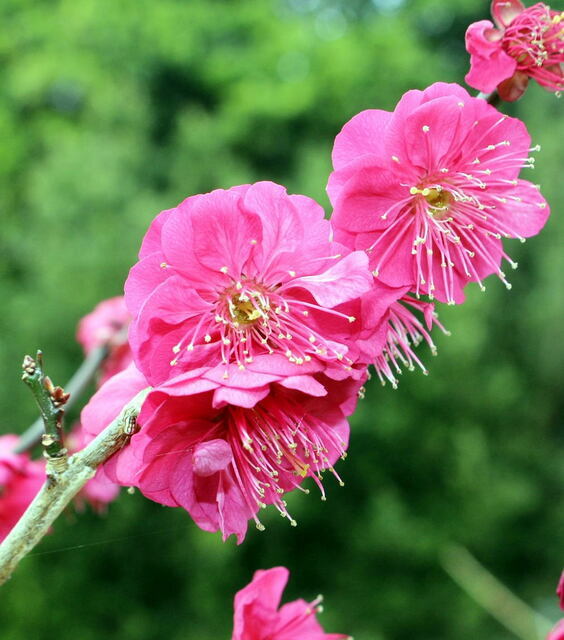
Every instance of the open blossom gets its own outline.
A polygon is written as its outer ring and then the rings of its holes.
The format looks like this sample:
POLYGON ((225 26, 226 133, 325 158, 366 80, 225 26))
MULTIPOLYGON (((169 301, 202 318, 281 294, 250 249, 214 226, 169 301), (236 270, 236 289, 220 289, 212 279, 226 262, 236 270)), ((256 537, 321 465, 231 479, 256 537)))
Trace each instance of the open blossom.
POLYGON ((280 601, 289 576, 289 570, 283 567, 276 567, 268 570, 259 570, 255 572, 252 582, 237 593, 234 602, 234 628, 231 640, 351 640, 347 635, 325 633, 316 618, 316 614, 321 613, 321 595, 311 602, 300 599, 286 604, 280 607, 280 601))
POLYGON ((23 514, 41 487, 45 479, 45 472, 44 465, 40 462, 31 461, 27 453, 12 453, 19 439, 16 435, 5 435, 0 437, 0 542, 4 539, 23 514))
POLYGON ((529 78, 533 78, 542 86, 551 91, 561 91, 564 87, 564 30, 562 24, 564 20, 564 12, 551 10, 549 6, 539 2, 527 9, 519 0, 492 0, 492 15, 496 25, 487 19, 471 24, 466 33, 466 47, 471 56, 471 68, 465 79, 469 85, 483 92, 490 92, 497 88, 501 98, 510 101, 517 100, 527 88, 529 78))
MULTIPOLYGON (((140 429, 131 439, 129 444, 105 464, 104 471, 109 478, 123 485, 136 486, 149 498, 165 505, 184 507, 200 527, 208 531, 222 530, 224 539, 234 533, 240 543, 246 534, 248 520, 253 519, 260 530, 264 528, 257 515, 258 510, 272 504, 295 525, 283 498, 284 493, 300 487, 306 477, 312 478, 325 499, 321 473, 327 469, 342 483, 333 466, 338 459, 345 457, 349 430, 346 418, 354 409, 360 384, 350 379, 337 382, 322 375, 303 377, 308 380, 307 393, 292 387, 299 382, 284 374, 288 364, 284 356, 276 356, 279 372, 277 377, 260 369, 266 357, 258 358, 251 365, 252 372, 241 372, 236 365, 230 365, 227 384, 222 375, 224 366, 190 371, 162 385, 150 393, 138 418, 140 429), (260 388, 269 384, 269 394, 253 394, 253 384, 260 388)), ((97 434, 146 383, 142 375, 132 367, 106 382, 81 413, 82 424, 91 437, 97 434)))
POLYGON ((125 286, 127 305, 134 318, 130 333, 130 341, 137 366, 153 386, 196 367, 223 364, 226 377, 231 364, 244 371, 259 355, 283 356, 291 365, 297 376, 303 366, 312 363, 317 371, 334 372, 335 378, 350 375, 355 358, 350 336, 355 319, 334 309, 370 289, 371 276, 366 256, 361 252, 352 252, 331 240, 332 231, 321 206, 304 196, 288 195, 283 187, 268 181, 190 197, 174 209, 162 212, 149 228, 140 252, 140 262, 132 268, 125 286))
POLYGON ((442 302, 457 303, 464 301, 463 287, 471 281, 481 282, 488 274, 495 273, 510 287, 500 265, 503 257, 514 267, 518 266, 504 253, 502 238, 525 238, 539 233, 549 214, 549 209, 535 184, 518 178, 521 167, 533 167, 535 158, 529 158, 530 138, 522 121, 503 115, 484 100, 473 98, 457 84, 436 83, 424 91, 413 90, 405 93, 393 113, 380 110, 363 111, 346 124, 336 139, 333 152, 334 171, 329 178, 328 192, 334 207, 333 221, 336 239, 350 247, 367 250, 375 277, 390 287, 407 287, 417 294, 426 294, 442 302))
POLYGON ((81 319, 77 332, 77 340, 82 346, 86 355, 96 348, 107 345, 109 352, 102 366, 102 374, 100 378, 100 384, 127 367, 132 361, 131 351, 127 339, 127 328, 131 319, 123 296, 118 296, 100 302, 93 311, 81 319))

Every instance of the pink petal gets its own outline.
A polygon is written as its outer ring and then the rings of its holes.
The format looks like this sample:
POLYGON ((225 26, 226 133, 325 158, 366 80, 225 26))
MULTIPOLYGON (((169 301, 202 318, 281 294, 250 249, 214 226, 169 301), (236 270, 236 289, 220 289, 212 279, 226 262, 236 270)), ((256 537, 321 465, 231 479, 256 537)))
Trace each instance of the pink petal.
POLYGON ((304 375, 298 375, 294 376, 290 376, 282 379, 279 383, 282 386, 289 389, 295 389, 311 396, 321 397, 327 395, 327 391, 325 387, 312 376, 304 375))
POLYGON ((137 263, 130 269, 129 274, 125 283, 125 300, 129 311, 132 316, 136 317, 149 294, 171 275, 171 272, 161 266, 164 264, 164 255, 155 251, 137 263))
POLYGON ((195 474, 201 477, 206 477, 224 469, 232 462, 233 458, 231 448, 227 441, 223 439, 216 439, 203 442, 199 444, 194 448, 193 455, 193 469, 195 474))
POLYGON ((269 394, 269 385, 252 389, 244 389, 224 387, 220 387, 215 390, 213 398, 213 405, 216 409, 228 405, 233 405, 248 408, 252 408, 261 400, 269 394))
POLYGON ((504 28, 510 25, 514 18, 526 9, 523 4, 518 0, 493 0, 491 6, 491 12, 496 24, 500 28, 504 28))
POLYGON ((372 283, 372 276, 368 269, 368 256, 363 252, 358 251, 350 254, 322 273, 314 276, 305 276, 292 281, 291 288, 297 287, 305 289, 311 293, 317 302, 324 307, 331 308, 355 298, 369 290, 372 283))
POLYGON ((409 196, 409 190, 398 186, 398 178, 390 172, 377 166, 362 167, 352 175, 340 192, 338 198, 334 203, 335 208, 332 218, 332 222, 335 227, 351 233, 384 229, 393 221, 402 207, 397 204, 403 199, 409 196))
POLYGON ((360 156, 368 154, 377 156, 376 162, 385 164, 389 159, 384 155, 381 141, 386 128, 392 116, 390 112, 377 109, 371 109, 359 113, 346 123, 335 139, 332 155, 333 165, 337 171, 360 156))
POLYGON ((139 259, 143 259, 152 253, 161 251, 161 231, 164 224, 168 217, 176 209, 168 209, 160 212, 152 221, 143 239, 139 254, 139 259))
POLYGON ((471 56, 471 68, 465 78, 467 84, 483 92, 491 92, 503 81, 512 76, 517 67, 517 62, 504 51, 499 40, 492 39, 493 24, 489 21, 485 20, 471 24, 466 33, 466 47, 471 56))

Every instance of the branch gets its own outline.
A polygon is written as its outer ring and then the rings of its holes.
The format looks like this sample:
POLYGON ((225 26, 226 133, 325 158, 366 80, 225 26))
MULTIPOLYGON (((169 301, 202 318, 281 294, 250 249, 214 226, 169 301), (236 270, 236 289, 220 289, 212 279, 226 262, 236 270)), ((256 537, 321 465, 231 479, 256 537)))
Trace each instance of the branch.
POLYGON ((538 640, 545 637, 552 626, 550 621, 530 607, 513 593, 474 558, 466 548, 456 545, 449 545, 441 554, 441 563, 444 569, 461 588, 500 623, 519 638, 523 640, 538 640))
POLYGON ((489 93, 479 92, 476 97, 482 99, 486 100, 490 105, 495 106, 501 102, 501 99, 497 90, 492 91, 494 92, 489 93))
POLYGON ((88 445, 69 459, 67 469, 57 474, 56 484, 47 480, 24 514, 0 546, 0 585, 8 580, 19 562, 42 538, 48 531, 54 521, 89 479, 93 478, 97 467, 126 444, 135 430, 135 419, 150 388, 139 393, 126 405, 118 416, 88 445))
POLYGON ((22 367, 24 371, 22 379, 32 392, 39 408, 44 427, 44 433, 41 437, 47 459, 47 475, 64 470, 67 463, 67 452, 63 440, 63 427, 64 407, 70 395, 58 386, 54 386, 50 378, 44 374, 42 352, 37 350, 35 361, 30 355, 25 355, 22 367))
MULTIPOLYGON (((85 389, 90 383, 101 365, 109 353, 109 346, 106 344, 93 349, 86 357, 80 366, 71 378, 65 387, 70 396, 65 406, 67 410, 71 408, 81 396, 85 389)), ((14 451, 16 453, 21 453, 31 448, 40 442, 44 430, 42 418, 38 418, 21 436, 17 446, 14 451)))

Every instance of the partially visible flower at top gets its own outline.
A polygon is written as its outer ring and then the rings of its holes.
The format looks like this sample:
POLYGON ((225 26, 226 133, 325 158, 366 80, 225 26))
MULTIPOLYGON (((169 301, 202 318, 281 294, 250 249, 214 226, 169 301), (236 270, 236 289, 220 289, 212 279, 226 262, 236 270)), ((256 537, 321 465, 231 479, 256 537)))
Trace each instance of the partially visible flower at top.
POLYGON ((20 439, 15 435, 9 434, 0 437, 0 542, 4 539, 23 514, 45 481, 45 468, 42 462, 31 461, 27 453, 14 453, 13 451, 20 439))
POLYGON ((252 581, 235 595, 234 604, 234 627, 232 640, 353 640, 348 635, 325 633, 315 615, 322 612, 322 595, 311 602, 300 599, 280 606, 280 601, 289 576, 289 571, 284 567, 276 567, 271 569, 256 571, 252 581))
POLYGON ((100 302, 93 311, 81 319, 77 332, 77 340, 82 346, 86 355, 96 348, 104 346, 108 347, 108 354, 103 363, 99 384, 103 384, 107 379, 126 368, 133 361, 127 338, 127 329, 131 319, 123 296, 118 296, 100 302))
POLYGON ((336 240, 350 247, 367 251, 375 277, 390 287, 406 287, 417 295, 424 294, 450 304, 464 301, 463 287, 470 281, 477 281, 483 290, 482 279, 495 272, 509 289, 509 284, 501 267, 502 258, 506 258, 513 269, 517 266, 504 252, 502 238, 526 238, 539 232, 550 213, 537 185, 518 178, 521 168, 534 166, 527 129, 521 121, 503 115, 484 100, 472 97, 457 84, 437 83, 423 91, 411 90, 404 95, 392 113, 380 110, 363 111, 346 124, 336 139, 333 151, 334 172, 330 176, 327 189, 334 208, 332 219, 336 240))
MULTIPOLYGON (((240 372, 235 364, 229 365, 229 379, 223 380, 223 366, 190 371, 162 385, 149 394, 138 417, 140 428, 128 444, 104 465, 104 473, 119 484, 138 487, 146 497, 168 506, 181 506, 188 511, 198 526, 207 531, 222 530, 224 540, 233 533, 240 543, 244 538, 249 520, 253 519, 260 530, 264 528, 257 515, 258 510, 272 503, 292 525, 296 524, 287 509, 283 494, 296 488, 309 492, 300 486, 305 478, 311 477, 325 498, 321 474, 326 469, 342 482, 332 465, 346 454, 349 430, 346 418, 355 407, 361 382, 349 378, 337 382, 323 375, 294 377, 284 375, 289 364, 283 355, 274 356, 278 374, 263 372, 260 367, 267 359, 268 369, 273 365, 271 358, 259 357, 249 366, 250 371, 240 372), (260 391, 267 385, 267 392, 260 391)), ((81 421, 89 437, 93 437, 115 417, 128 400, 147 385, 146 380, 133 366, 107 382, 93 397, 82 413, 81 421)))
POLYGON ((546 640, 564 640, 564 619, 561 619, 556 625, 549 633, 546 640))
POLYGON ((364 252, 353 252, 332 241, 332 231, 321 206, 305 196, 288 195, 283 187, 270 182, 262 182, 190 197, 173 209, 162 212, 153 222, 146 235, 140 253, 140 262, 132 268, 125 286, 127 305, 134 318, 130 333, 130 341, 137 366, 154 386, 193 368, 223 364, 226 379, 231 365, 243 371, 259 356, 283 356, 296 376, 306 366, 342 378, 352 374, 355 357, 350 337, 356 319, 340 312, 334 308, 369 290, 372 279, 364 252))
POLYGON ((481 91, 489 93, 497 89, 501 98, 508 101, 514 101, 521 97, 527 86, 529 78, 533 78, 542 86, 551 91, 558 92, 564 90, 564 28, 564 12, 552 10, 548 5, 540 2, 527 8, 518 0, 493 0, 491 10, 496 26, 489 20, 483 20, 470 25, 466 34, 466 47, 471 56, 471 67, 465 79, 469 85, 481 91))
MULTIPOLYGON (((74 500, 75 507, 79 510, 83 509, 85 503, 89 503, 93 510, 99 514, 105 513, 108 504, 118 497, 120 486, 109 480, 103 472, 102 468, 98 468, 95 475, 87 482, 76 496, 74 500)), ((65 444, 70 454, 72 454, 83 449, 86 444, 91 440, 81 427, 80 423, 76 423, 72 430, 65 438, 65 444)))

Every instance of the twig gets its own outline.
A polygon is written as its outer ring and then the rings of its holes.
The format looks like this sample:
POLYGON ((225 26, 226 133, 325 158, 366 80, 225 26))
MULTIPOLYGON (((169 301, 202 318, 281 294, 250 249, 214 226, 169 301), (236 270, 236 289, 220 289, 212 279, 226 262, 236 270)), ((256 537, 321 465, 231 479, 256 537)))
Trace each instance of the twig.
POLYGON ((444 569, 461 588, 505 627, 522 640, 539 640, 546 637, 552 625, 550 621, 530 607, 513 593, 474 558, 466 548, 453 544, 444 549, 441 555, 441 563, 444 569))
MULTIPOLYGON (((74 406, 76 402, 90 383, 101 365, 109 353, 109 349, 108 345, 102 345, 92 350, 86 357, 80 366, 71 378, 65 387, 70 396, 66 404, 67 410, 74 406)), ((21 435, 17 446, 14 451, 17 453, 21 453, 31 448, 40 442, 43 431, 43 421, 40 417, 21 435)))
POLYGON ((494 92, 489 93, 479 92, 476 97, 482 99, 486 100, 490 105, 495 106, 500 103, 501 99, 497 90, 492 91, 494 92))
POLYGON ((70 458, 66 470, 58 474, 56 483, 46 482, 21 518, 0 546, 0 585, 8 580, 19 562, 42 538, 48 531, 53 522, 88 480, 94 476, 96 468, 127 443, 134 430, 134 419, 138 414, 145 398, 151 389, 147 388, 139 393, 126 405, 118 416, 90 444, 70 458))
POLYGON ((40 411, 44 428, 44 432, 41 439, 44 449, 44 453, 47 460, 47 476, 52 476, 66 468, 67 460, 67 451, 64 446, 63 429, 64 406, 70 397, 60 386, 54 386, 50 378, 44 374, 42 352, 37 350, 36 359, 26 354, 22 365, 23 371, 22 379, 32 392, 40 411))

